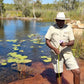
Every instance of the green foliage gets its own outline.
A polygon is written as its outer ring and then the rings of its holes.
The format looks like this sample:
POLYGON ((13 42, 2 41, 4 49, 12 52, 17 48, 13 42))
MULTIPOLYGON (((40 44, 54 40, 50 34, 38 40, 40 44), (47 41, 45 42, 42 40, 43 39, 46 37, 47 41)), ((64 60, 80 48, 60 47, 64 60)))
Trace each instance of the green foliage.
POLYGON ((14 10, 15 9, 14 5, 15 6, 14 4, 4 4, 4 8, 8 11, 9 10, 14 10))
POLYGON ((5 12, 4 3, 3 5, 3 0, 0 0, 0 15, 4 13, 5 12))
POLYGON ((78 10, 70 10, 72 11, 67 11, 66 14, 66 16, 72 19, 76 19, 76 20, 80 19, 79 15, 80 17, 80 11, 78 10))
POLYGON ((36 0, 35 4, 34 4, 36 8, 41 8, 42 4, 41 4, 40 0, 36 0))
MULTIPOLYGON (((73 0, 58 0, 60 1, 56 0, 52 3, 54 4, 43 4, 42 5, 41 0, 36 0, 35 2, 31 2, 31 0, 14 0, 14 3, 16 4, 7 4, 3 5, 6 7, 3 7, 7 10, 5 11, 13 11, 11 12, 7 12, 9 13, 5 12, 7 13, 3 14, 3 16, 8 16, 6 15, 10 16, 8 15, 13 16, 17 16, 21 17, 25 16, 26 17, 28 16, 33 17, 34 15, 37 17, 40 17, 47 21, 54 21, 55 16, 56 18, 56 13, 60 11, 64 11, 67 17, 68 17, 72 19, 79 20, 83 20, 84 18, 84 2, 80 2, 79 0, 75 0, 76 1, 74 2, 73 2, 74 0, 72 1, 73 0), (23 13, 18 12, 20 11, 23 13), (34 12, 33 10, 34 8, 34 12), (35 12, 35 14, 33 13, 35 12), (76 4, 73 4, 74 3, 76 4)), ((4 0, 0 0, 2 1, 4 0)))
POLYGON ((30 16, 30 12, 29 8, 25 8, 23 11, 23 14, 26 16, 24 17, 30 16))
POLYGON ((35 14, 37 18, 41 16, 41 13, 39 12, 35 12, 35 14))

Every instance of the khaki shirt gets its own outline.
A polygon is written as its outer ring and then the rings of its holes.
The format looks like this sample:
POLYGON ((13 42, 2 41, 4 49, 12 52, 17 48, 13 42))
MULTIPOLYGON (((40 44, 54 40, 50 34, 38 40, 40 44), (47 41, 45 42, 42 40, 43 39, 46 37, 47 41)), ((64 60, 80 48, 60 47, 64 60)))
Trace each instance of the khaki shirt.
MULTIPOLYGON (((46 39, 50 40, 51 43, 54 47, 59 48, 60 52, 61 51, 65 48, 67 47, 67 49, 65 49, 65 50, 69 49, 67 50, 71 50, 71 48, 66 46, 66 47, 61 47, 60 45, 60 41, 67 42, 72 41, 70 40, 74 40, 74 36, 73 31, 71 27, 67 25, 64 25, 64 27, 60 29, 57 25, 57 24, 54 25, 49 27, 49 28, 45 36, 46 39)), ((53 50, 52 49, 52 51, 53 51, 53 50)))

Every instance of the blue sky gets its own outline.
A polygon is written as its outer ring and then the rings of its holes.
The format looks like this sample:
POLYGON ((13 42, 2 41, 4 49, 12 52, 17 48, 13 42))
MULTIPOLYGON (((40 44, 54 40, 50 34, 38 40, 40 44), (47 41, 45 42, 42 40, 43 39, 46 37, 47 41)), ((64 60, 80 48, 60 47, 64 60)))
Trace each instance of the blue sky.
MULTIPOLYGON (((44 4, 49 3, 53 3, 54 0, 42 0, 43 5, 44 4)), ((5 3, 9 3, 9 4, 13 3, 13 0, 6 0, 2 1, 5 3)))

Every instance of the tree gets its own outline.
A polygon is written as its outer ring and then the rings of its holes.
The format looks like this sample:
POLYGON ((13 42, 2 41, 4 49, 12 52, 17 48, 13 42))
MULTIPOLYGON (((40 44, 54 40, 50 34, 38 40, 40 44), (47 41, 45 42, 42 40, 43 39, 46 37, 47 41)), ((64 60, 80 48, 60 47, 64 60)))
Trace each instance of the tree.
POLYGON ((40 0, 36 0, 35 5, 36 8, 41 8, 42 5, 40 0))
POLYGON ((30 16, 30 10, 27 8, 26 7, 23 11, 23 14, 26 16, 24 17, 30 16))
POLYGON ((66 10, 74 10, 74 9, 78 8, 79 4, 79 0, 62 0, 63 6, 66 10))
POLYGON ((28 12, 30 10, 30 3, 32 2, 32 0, 14 0, 15 6, 16 7, 16 10, 21 10, 23 14, 27 17, 29 15, 29 13, 27 13, 26 7, 28 9, 28 12), (25 12, 25 13, 24 13, 25 12), (26 13, 27 13, 27 14, 26 13), (25 14, 26 14, 26 15, 25 14), (28 15, 27 14, 28 14, 28 15))
POLYGON ((0 0, 0 15, 1 15, 5 12, 4 3, 3 5, 3 0, 0 0))
POLYGON ((37 15, 38 18, 40 15, 40 13, 36 12, 35 13, 35 9, 43 7, 42 6, 41 1, 39 0, 34 1, 34 0, 33 1, 33 16, 35 20, 37 15))

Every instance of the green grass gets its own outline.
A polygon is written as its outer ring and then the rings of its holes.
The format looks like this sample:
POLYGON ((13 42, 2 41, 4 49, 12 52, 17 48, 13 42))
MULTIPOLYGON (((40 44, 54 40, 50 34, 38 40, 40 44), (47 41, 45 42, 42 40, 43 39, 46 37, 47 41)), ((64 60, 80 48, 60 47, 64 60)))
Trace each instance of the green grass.
POLYGON ((16 17, 16 16, 20 17, 24 16, 22 15, 22 11, 7 11, 4 13, 4 17, 8 17, 6 16, 12 17, 16 17))
MULTIPOLYGON (((57 12, 60 12, 55 9, 35 9, 35 12, 39 12, 37 13, 41 14, 39 18, 43 18, 44 21, 54 21, 54 19, 56 16, 57 12)), ((67 17, 73 20, 84 20, 84 16, 82 12, 82 10, 76 9, 78 10, 65 11, 64 11, 66 15, 66 17, 67 17)), ((23 16, 22 11, 6 11, 4 15, 6 18, 6 14, 7 16, 8 14, 12 17, 18 16, 19 17, 24 17, 24 14, 23 16)), ((30 17, 33 17, 33 12, 31 8, 30 12, 31 10, 30 17)))

